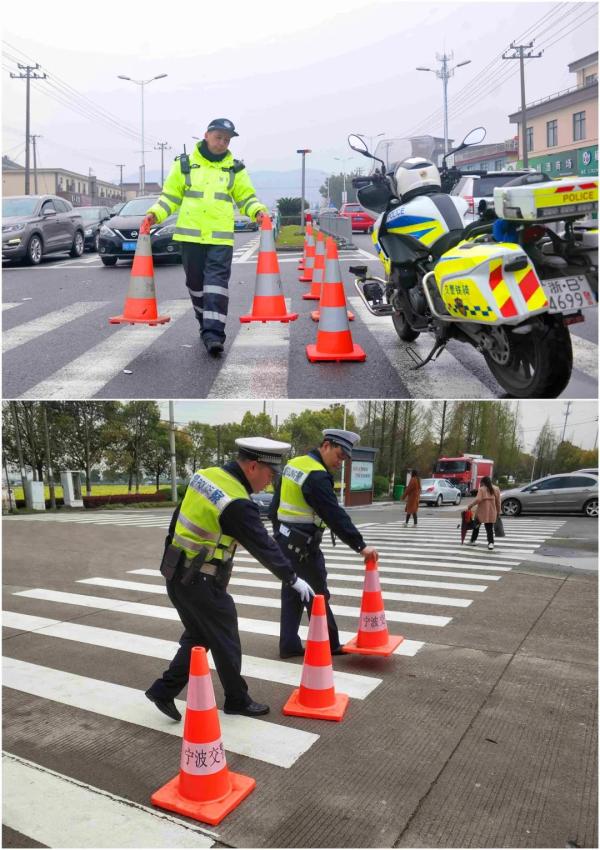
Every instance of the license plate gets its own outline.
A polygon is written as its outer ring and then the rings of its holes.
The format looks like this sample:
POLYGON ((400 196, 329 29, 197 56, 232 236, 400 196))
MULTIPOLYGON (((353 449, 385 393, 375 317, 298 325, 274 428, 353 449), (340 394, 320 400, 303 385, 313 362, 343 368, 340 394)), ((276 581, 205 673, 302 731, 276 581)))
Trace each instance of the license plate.
POLYGON ((137 242, 135 241, 127 241, 122 243, 122 249, 125 251, 135 251, 137 246, 137 242))
POLYGON ((585 275, 574 275, 572 276, 540 281, 549 301, 549 313, 562 313, 597 306, 596 298, 585 275))

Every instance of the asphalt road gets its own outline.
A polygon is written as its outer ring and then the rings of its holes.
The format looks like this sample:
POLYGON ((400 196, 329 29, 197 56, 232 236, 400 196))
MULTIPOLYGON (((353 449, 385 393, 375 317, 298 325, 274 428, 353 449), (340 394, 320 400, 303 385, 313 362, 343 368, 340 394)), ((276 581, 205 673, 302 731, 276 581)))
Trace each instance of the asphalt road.
MULTIPOLYGON (((401 510, 395 505, 352 512, 367 540, 381 549, 380 575, 389 631, 406 638, 388 659, 353 656, 334 657, 336 691, 351 695, 348 710, 340 723, 285 717, 280 710, 301 677, 299 660, 279 661, 277 651, 279 608, 278 583, 245 552, 239 551, 230 590, 237 602, 244 659, 243 666, 253 697, 271 704, 271 714, 257 720, 219 715, 229 769, 256 778, 256 790, 218 826, 208 829, 180 816, 164 817, 150 807, 149 796, 178 772, 182 727, 159 714, 142 694, 173 654, 181 629, 156 569, 169 516, 167 511, 112 511, 5 518, 3 522, 4 846, 149 847, 596 847, 597 615, 597 524, 582 517, 526 516, 505 521, 507 535, 490 554, 484 545, 460 547, 456 509, 421 509, 418 529, 402 527, 401 510)), ((356 632, 363 576, 362 561, 343 546, 325 545, 333 607, 345 640, 356 632)), ((222 706, 222 689, 213 673, 217 705, 222 706)))
MULTIPOLYGON (((454 340, 438 360, 418 371, 388 318, 372 317, 354 291, 349 265, 367 262, 373 274, 382 274, 368 235, 355 235, 356 250, 341 251, 341 265, 348 303, 357 316, 351 324, 353 338, 367 353, 366 363, 308 363, 304 348, 316 339, 317 325, 308 316, 316 303, 301 299, 309 287, 298 282, 297 262, 299 254, 279 254, 284 294, 300 317, 296 322, 241 325, 238 318, 250 310, 254 289, 259 234, 236 234, 225 354, 217 361, 208 357, 201 345, 180 265, 155 265, 159 310, 171 316, 171 323, 155 328, 108 324, 108 317, 122 313, 131 264, 120 262, 116 268, 104 267, 95 253, 75 260, 59 256, 47 259, 38 268, 4 266, 4 358, 3 397, 8 398, 193 398, 215 397, 366 398, 502 398, 504 394, 478 353, 454 340)), ((585 311, 586 322, 572 327, 575 350, 575 368, 564 398, 591 398, 597 396, 597 309, 585 311)), ((430 351, 431 339, 426 335, 410 345, 423 358, 430 351)))

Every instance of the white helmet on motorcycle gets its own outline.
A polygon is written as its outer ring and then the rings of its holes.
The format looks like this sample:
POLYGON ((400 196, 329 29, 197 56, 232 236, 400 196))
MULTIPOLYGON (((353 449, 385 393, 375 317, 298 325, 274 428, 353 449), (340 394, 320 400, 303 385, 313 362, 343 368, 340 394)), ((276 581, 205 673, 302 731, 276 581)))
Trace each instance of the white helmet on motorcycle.
POLYGON ((441 178, 437 167, 431 161, 421 157, 416 156, 401 161, 395 168, 393 177, 397 196, 402 200, 407 194, 418 195, 423 189, 430 193, 432 188, 441 189, 441 178))

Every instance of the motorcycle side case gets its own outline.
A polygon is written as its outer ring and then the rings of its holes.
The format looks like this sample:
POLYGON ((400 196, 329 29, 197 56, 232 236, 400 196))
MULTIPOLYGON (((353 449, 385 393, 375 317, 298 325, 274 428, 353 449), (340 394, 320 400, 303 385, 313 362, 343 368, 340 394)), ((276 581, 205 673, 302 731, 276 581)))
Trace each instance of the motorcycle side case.
POLYGON ((451 316, 462 321, 471 321, 491 325, 518 324, 525 319, 546 311, 548 304, 547 298, 533 266, 520 246, 513 243, 479 243, 471 241, 464 241, 442 255, 434 269, 435 280, 444 305, 451 316), (518 266, 513 270, 509 270, 508 266, 518 266))
POLYGON ((495 187, 494 192, 494 208, 498 217, 508 220, 519 221, 562 220, 566 218, 577 217, 597 212, 598 194, 598 180, 590 177, 574 177, 522 186, 513 186, 495 187))

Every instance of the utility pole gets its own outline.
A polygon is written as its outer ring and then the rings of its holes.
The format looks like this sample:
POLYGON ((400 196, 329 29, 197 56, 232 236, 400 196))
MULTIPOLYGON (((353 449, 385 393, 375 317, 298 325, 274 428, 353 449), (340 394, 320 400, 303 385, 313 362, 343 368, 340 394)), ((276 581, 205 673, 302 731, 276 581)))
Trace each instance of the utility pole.
POLYGON ((39 134, 32 134, 31 138, 33 150, 33 163, 34 185, 34 192, 37 196, 38 192, 38 185, 37 168, 36 139, 43 137, 39 134))
POLYGON ((23 491, 25 503, 25 507, 32 507, 31 501, 28 497, 26 486, 26 477, 19 426, 16 403, 16 401, 9 402, 12 415, 15 432, 15 438, 23 491))
POLYGON ((34 72, 41 67, 38 62, 35 66, 24 65, 17 63, 19 70, 24 71, 24 74, 16 74, 10 73, 11 78, 26 80, 26 124, 25 137, 26 141, 25 152, 25 195, 30 195, 30 161, 29 154, 30 132, 30 81, 33 79, 46 79, 48 75, 44 73, 42 76, 34 72))
POLYGON ((164 182, 164 150, 171 150, 171 146, 169 146, 167 142, 158 142, 154 148, 161 151, 161 190, 164 182))
POLYGON ((564 442, 566 433, 567 421, 571 411, 572 401, 567 401, 566 403, 565 420, 562 435, 561 442, 564 442))
POLYGON ((298 149, 296 152, 302 155, 301 188, 301 227, 302 231, 304 230, 305 218, 305 211, 304 207, 305 203, 305 163, 306 155, 312 152, 308 149, 298 149))
POLYGON ((530 52, 525 54, 524 50, 530 50, 533 46, 533 42, 523 45, 515 45, 512 41, 509 48, 514 51, 512 55, 502 54, 502 60, 514 59, 518 59, 520 64, 521 105, 521 123, 522 137, 523 159, 523 168, 528 168, 527 131, 525 88, 524 59, 541 58, 543 50, 536 54, 530 52))
POLYGON ((170 419, 169 438, 171 461, 171 499, 173 502, 177 502, 177 472, 176 459, 175 436, 174 402, 169 400, 169 415, 170 419))
POLYGON ((123 200, 123 169, 125 166, 125 164, 116 164, 116 165, 120 170, 120 179, 119 184, 120 188, 121 200, 123 200))
POLYGON ((45 444, 46 462, 50 501, 50 506, 52 510, 56 510, 56 503, 54 482, 51 461, 50 445, 48 424, 47 415, 47 402, 41 401, 42 409, 45 444))

